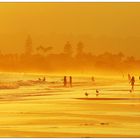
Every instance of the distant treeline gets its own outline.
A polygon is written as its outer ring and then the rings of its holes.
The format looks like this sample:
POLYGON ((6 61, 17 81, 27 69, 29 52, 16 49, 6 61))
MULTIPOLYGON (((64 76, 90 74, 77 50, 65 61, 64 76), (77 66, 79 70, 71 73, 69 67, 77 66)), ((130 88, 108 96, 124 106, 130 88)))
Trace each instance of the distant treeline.
POLYGON ((33 51, 31 38, 30 35, 26 41, 25 50, 25 52, 21 54, 5 54, 1 53, 0 56, 0 70, 3 71, 25 72, 63 72, 68 71, 79 72, 94 71, 92 72, 99 71, 114 71, 122 73, 124 72, 135 71, 133 70, 138 71, 140 68, 140 60, 135 60, 134 56, 128 57, 124 56, 122 52, 114 54, 107 52, 104 53, 99 55, 95 55, 90 52, 87 52, 83 49, 85 48, 83 43, 79 42, 77 45, 76 51, 74 53, 72 46, 70 42, 66 42, 64 46, 64 48, 61 53, 51 53, 51 50, 55 48, 51 47, 52 46, 46 47, 40 46, 36 48, 33 48, 37 51, 33 51))

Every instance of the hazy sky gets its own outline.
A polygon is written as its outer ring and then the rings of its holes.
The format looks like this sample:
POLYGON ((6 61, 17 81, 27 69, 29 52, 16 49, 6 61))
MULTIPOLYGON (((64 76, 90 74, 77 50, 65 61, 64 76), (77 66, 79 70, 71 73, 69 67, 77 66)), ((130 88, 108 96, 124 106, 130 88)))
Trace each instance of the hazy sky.
POLYGON ((140 53, 140 3, 0 3, 0 50, 3 52, 22 52, 24 48, 26 38, 29 33, 32 37, 34 49, 40 44, 46 47, 52 45, 56 51, 62 51, 65 42, 69 40, 72 44, 73 48, 75 48, 78 41, 82 41, 85 45, 85 50, 93 52, 95 54, 101 53, 105 51, 114 52, 112 53, 121 51, 128 55, 133 55, 140 58, 139 51, 140 53))

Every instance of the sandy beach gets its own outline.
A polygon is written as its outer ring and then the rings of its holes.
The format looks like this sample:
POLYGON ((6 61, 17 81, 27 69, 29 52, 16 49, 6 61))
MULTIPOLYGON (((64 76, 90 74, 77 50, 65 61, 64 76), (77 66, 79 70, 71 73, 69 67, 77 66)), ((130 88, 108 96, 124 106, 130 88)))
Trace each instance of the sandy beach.
MULTIPOLYGON (((122 77, 116 78, 97 78, 94 83, 90 81, 90 77, 85 77, 83 81, 81 79, 83 78, 73 78, 74 83, 72 88, 68 87, 63 87, 62 77, 49 77, 47 83, 22 86, 12 89, 0 89, 0 137, 78 137, 82 138, 93 137, 140 137, 140 131, 139 133, 140 125, 140 86, 137 80, 134 92, 130 93, 130 86, 127 80, 127 77, 123 79, 122 77), (99 89, 99 95, 100 96, 96 97, 95 89, 99 89), (88 97, 84 96, 86 91, 88 93, 88 97)), ((29 77, 23 81, 26 81, 32 77, 27 76, 29 77)))
POLYGON ((0 114, 0 138, 92 138, 99 138, 103 137, 120 138, 140 138, 140 2, 119 2, 123 0, 106 2, 104 1, 77 1, 73 0, 67 1, 38 1, 24 0, 25 2, 18 0, 14 2, 8 0, 0 3, 0 15, 1 19, 0 26, 0 114))

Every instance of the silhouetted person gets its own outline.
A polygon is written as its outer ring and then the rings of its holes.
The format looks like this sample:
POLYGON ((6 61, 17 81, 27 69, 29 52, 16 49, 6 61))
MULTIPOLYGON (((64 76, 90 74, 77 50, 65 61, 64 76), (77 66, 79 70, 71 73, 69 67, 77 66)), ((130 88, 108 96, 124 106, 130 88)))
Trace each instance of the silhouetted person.
POLYGON ((45 82, 46 80, 45 76, 42 81, 45 82))
POLYGON ((91 79, 94 83, 95 80, 93 76, 91 79))
POLYGON ((140 77, 139 75, 139 79, 140 81, 140 77))
POLYGON ((72 87, 72 77, 71 75, 69 81, 70 79, 69 83, 70 81, 70 87, 72 87))
POLYGON ((124 74, 122 75, 123 77, 124 79, 124 74))
POLYGON ((131 90, 134 91, 134 89, 135 77, 133 75, 130 81, 131 86, 132 86, 131 90))
POLYGON ((128 75, 128 77, 129 83, 131 81, 131 77, 129 73, 128 75))
POLYGON ((67 79, 65 75, 64 77, 64 87, 68 86, 67 85, 67 79))

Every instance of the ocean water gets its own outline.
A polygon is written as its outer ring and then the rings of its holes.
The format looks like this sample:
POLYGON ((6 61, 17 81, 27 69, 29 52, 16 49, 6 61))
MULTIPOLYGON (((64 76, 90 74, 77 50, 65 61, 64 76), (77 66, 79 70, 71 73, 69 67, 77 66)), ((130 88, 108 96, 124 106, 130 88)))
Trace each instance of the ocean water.
POLYGON ((37 93, 42 94, 46 94, 44 93, 51 94, 58 93, 64 91, 62 92, 68 91, 66 92, 74 91, 70 93, 72 94, 68 94, 68 98, 69 97, 74 94, 79 88, 84 95, 84 92, 95 92, 96 89, 101 90, 105 95, 106 93, 107 92, 111 92, 109 91, 114 90, 113 94, 119 93, 118 88, 122 87, 121 88, 120 91, 125 90, 128 92, 128 88, 125 88, 129 86, 127 79, 128 78, 125 79, 121 77, 94 77, 95 81, 92 81, 91 77, 87 76, 79 77, 81 76, 72 76, 73 86, 74 87, 70 88, 69 83, 69 76, 67 76, 68 87, 63 87, 63 76, 48 75, 21 73, 0 73, 0 96, 1 96, 5 95, 5 99, 7 94, 12 96, 12 95, 16 94, 16 96, 21 96, 26 93, 26 95, 31 94, 34 96, 38 95, 39 96, 37 93), (46 80, 45 82, 39 82, 38 79, 39 78, 43 79, 45 76, 46 80), (114 91, 116 90, 117 92, 114 91))

